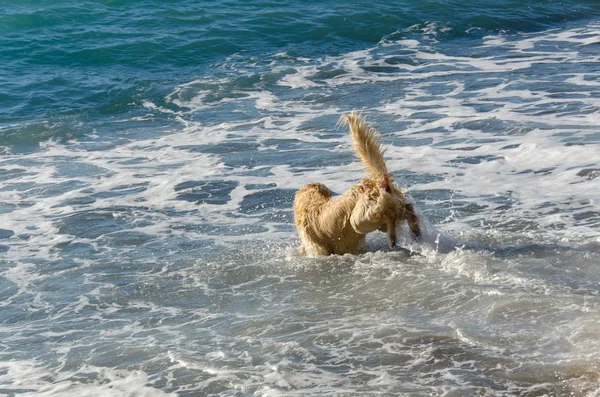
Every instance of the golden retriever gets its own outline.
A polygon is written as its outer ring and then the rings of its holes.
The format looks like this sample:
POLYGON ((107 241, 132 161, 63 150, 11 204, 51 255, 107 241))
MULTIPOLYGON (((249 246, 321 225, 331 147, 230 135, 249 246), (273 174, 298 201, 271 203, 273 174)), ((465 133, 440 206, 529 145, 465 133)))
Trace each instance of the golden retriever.
POLYGON ((365 237, 367 233, 377 230, 387 233, 387 241, 390 248, 396 245, 396 230, 398 225, 406 220, 412 233, 416 237, 420 236, 419 220, 411 203, 406 203, 402 190, 394 184, 392 175, 388 172, 379 141, 379 135, 372 126, 364 121, 357 113, 353 112, 340 117, 341 124, 348 124, 355 154, 362 162, 371 177, 365 178, 338 197, 333 198, 329 189, 321 183, 309 183, 296 192, 293 205, 294 218, 301 242, 301 252, 317 255, 344 254, 356 254, 365 244, 365 237))

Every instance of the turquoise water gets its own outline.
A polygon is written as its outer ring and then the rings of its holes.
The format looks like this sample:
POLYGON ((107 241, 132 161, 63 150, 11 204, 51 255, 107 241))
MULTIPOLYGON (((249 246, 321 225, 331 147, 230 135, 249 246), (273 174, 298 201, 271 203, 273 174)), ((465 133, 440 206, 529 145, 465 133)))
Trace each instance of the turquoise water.
POLYGON ((267 1, 0 1, 0 394, 53 396, 216 395, 243 396, 381 395, 592 396, 600 394, 600 188, 600 5, 595 1, 541 1, 269 2, 267 1), (423 214, 424 239, 416 242, 402 229, 401 249, 388 250, 383 233, 370 234, 368 253, 319 259, 300 255, 290 207, 295 189, 317 180, 340 194, 365 174, 352 154, 347 132, 336 124, 341 113, 359 109, 381 131, 389 168, 423 214))

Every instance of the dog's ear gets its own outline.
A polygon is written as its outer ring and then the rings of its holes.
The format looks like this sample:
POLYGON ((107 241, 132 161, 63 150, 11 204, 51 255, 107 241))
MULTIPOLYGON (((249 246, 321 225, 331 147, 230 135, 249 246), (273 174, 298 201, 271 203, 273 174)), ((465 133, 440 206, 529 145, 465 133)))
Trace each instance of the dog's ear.
POLYGON ((388 216, 384 221, 378 228, 378 230, 386 234, 388 246, 391 248, 395 248, 397 238, 396 237, 396 220, 400 218, 396 217, 392 217, 388 216))
POLYGON ((385 175, 381 181, 379 183, 379 188, 390 194, 392 193, 392 185, 393 181, 391 177, 391 173, 390 175, 385 175))
POLYGON ((386 192, 390 194, 392 193, 392 189, 390 185, 387 180, 380 186, 386 192))
POLYGON ((408 203, 404 205, 404 215, 408 223, 410 229, 413 235, 418 238, 421 236, 421 232, 419 224, 419 220, 415 212, 414 208, 412 204, 408 203))
POLYGON ((396 230, 395 223, 392 219, 387 221, 386 226, 387 240, 389 248, 394 248, 396 245, 396 230))

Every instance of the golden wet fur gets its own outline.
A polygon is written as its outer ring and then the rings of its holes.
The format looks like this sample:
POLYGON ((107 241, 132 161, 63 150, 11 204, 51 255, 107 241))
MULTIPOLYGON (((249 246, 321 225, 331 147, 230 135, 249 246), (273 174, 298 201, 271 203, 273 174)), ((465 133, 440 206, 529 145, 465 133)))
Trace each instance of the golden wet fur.
POLYGON ((295 222, 300 236, 302 252, 320 255, 356 253, 364 246, 366 234, 379 229, 387 234, 388 245, 392 248, 396 245, 396 228, 402 222, 407 221, 412 232, 416 237, 420 236, 419 222, 412 205, 405 202, 403 193, 393 182, 393 177, 388 171, 379 142, 379 136, 372 126, 368 124, 357 114, 353 112, 340 117, 342 124, 347 124, 353 141, 354 152, 362 162, 371 177, 365 178, 338 197, 333 198, 328 188, 320 183, 309 183, 296 192, 293 206, 295 222))

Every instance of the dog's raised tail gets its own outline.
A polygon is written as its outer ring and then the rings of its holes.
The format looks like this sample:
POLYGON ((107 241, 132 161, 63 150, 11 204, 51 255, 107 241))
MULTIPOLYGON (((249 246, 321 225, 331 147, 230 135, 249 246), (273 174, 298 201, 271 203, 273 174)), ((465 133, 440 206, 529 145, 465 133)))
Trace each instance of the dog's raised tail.
POLYGON ((380 136, 371 124, 366 122, 360 115, 353 111, 352 113, 341 115, 340 122, 343 125, 348 124, 353 143, 354 151, 374 180, 382 187, 387 187, 392 181, 392 177, 387 168, 383 155, 386 150, 382 150, 379 142, 380 136))

